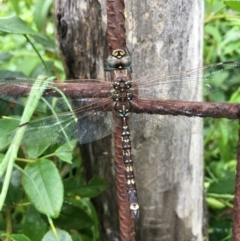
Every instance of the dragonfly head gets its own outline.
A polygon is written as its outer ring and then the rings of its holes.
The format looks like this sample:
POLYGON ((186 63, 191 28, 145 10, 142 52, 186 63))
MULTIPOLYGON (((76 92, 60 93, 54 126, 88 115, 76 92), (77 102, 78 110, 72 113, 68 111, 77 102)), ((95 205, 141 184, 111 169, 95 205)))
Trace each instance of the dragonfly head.
POLYGON ((132 61, 131 57, 128 55, 126 55, 125 51, 120 49, 116 49, 118 50, 114 50, 111 55, 107 58, 105 62, 106 64, 105 70, 108 71, 118 70, 125 69, 129 69, 131 67, 132 61))

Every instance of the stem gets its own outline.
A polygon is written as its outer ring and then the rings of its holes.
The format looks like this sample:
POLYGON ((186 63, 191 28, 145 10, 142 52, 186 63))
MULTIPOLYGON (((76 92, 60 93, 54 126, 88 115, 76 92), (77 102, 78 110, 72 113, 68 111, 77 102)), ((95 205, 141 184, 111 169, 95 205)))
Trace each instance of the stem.
POLYGON ((21 158, 17 158, 14 160, 28 163, 35 163, 36 161, 37 160, 33 160, 21 158))
POLYGON ((41 56, 37 49, 36 49, 34 45, 31 41, 26 34, 23 34, 24 36, 33 48, 36 53, 40 59, 45 68, 47 73, 49 73, 49 70, 47 66, 41 56))
POLYGON ((58 235, 57 234, 56 229, 53 223, 51 218, 48 216, 48 221, 54 234, 54 236, 55 236, 57 241, 59 241, 58 235))
POLYGON ((5 241, 10 241, 12 240, 8 237, 12 234, 13 230, 12 221, 12 211, 11 207, 9 207, 5 210, 7 211, 4 211, 4 217, 6 224, 6 231, 7 235, 4 240, 5 241))
MULTIPOLYGON (((22 126, 24 127, 19 128, 16 133, 0 166, 1 168, 0 176, 4 174, 5 171, 7 167, 7 169, 4 180, 3 185, 0 196, 0 210, 2 210, 7 193, 8 190, 14 163, 22 140, 26 126, 22 126)), ((40 76, 36 81, 33 86, 32 90, 30 92, 29 97, 20 122, 20 125, 29 121, 43 93, 48 83, 43 76, 40 76)))
POLYGON ((238 19, 240 17, 236 16, 228 15, 224 14, 221 14, 217 15, 211 15, 204 20, 204 25, 208 24, 210 22, 217 19, 227 19, 234 18, 238 19))

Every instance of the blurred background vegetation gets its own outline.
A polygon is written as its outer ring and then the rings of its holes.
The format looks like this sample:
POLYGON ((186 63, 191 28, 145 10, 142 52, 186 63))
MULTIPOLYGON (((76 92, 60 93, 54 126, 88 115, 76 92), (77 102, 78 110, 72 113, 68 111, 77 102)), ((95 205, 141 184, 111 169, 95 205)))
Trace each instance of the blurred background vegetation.
MULTIPOLYGON (((54 33, 53 12, 53 0, 10 0, 12 1, 1 1, 0 17, 19 16, 35 33, 26 35, 25 32, 18 29, 18 34, 12 33, 5 29, 0 35, 0 76, 28 76, 34 77, 44 73, 51 76, 55 76, 58 79, 64 79, 64 70, 58 55, 56 46, 54 33)), ((212 131, 205 132, 205 182, 206 198, 208 206, 209 232, 209 241, 230 240, 231 235, 232 219, 233 197, 235 185, 235 174, 238 133, 238 126, 233 125, 231 128, 222 128, 220 132, 212 131)), ((204 45, 204 65, 231 60, 240 62, 240 2, 234 1, 212 0, 205 0, 204 45)), ((41 217, 32 210, 35 208, 20 207, 14 215, 14 229, 25 234, 32 240, 36 241, 41 240, 47 229, 46 224, 42 224, 41 217), (39 221, 39 225, 31 228, 29 220, 33 217, 39 221), (37 231, 32 231, 33 228, 37 231)), ((92 235, 97 230, 92 228, 79 231, 75 233, 71 233, 73 240, 99 240, 98 235, 92 235)), ((213 97, 218 101, 227 101, 234 102, 239 99, 239 90, 233 91, 226 90, 219 93, 213 97)), ((14 108, 6 102, 0 101, 0 107, 1 115, 20 115, 22 110, 18 108, 14 108)), ((81 159, 80 161, 78 155, 73 153, 73 166, 71 171, 81 170, 81 159)), ((93 211, 88 214, 97 228, 97 218, 93 211)), ((2 216, 0 219, 0 226, 1 232, 5 232, 5 224, 2 216)), ((67 169, 65 165, 61 165, 57 162, 62 172, 67 169)), ((55 149, 49 148, 48 152, 53 153, 55 149)), ((80 184, 84 184, 81 179, 80 184)))
MULTIPOLYGON (((211 131, 205 132, 205 181, 206 197, 208 206, 209 232, 209 241, 231 240, 232 216, 233 208, 233 197, 235 186, 235 177, 236 159, 238 135, 238 124, 228 123, 232 128, 218 128, 219 131, 211 131)), ((239 62, 240 58, 240 2, 232 1, 205 0, 205 12, 204 35, 204 65, 231 60, 239 62)), ((230 89, 225 89, 225 91, 220 91, 214 97, 216 101, 220 101, 239 102, 239 90, 230 89)), ((225 121, 221 121, 223 126, 225 121)))

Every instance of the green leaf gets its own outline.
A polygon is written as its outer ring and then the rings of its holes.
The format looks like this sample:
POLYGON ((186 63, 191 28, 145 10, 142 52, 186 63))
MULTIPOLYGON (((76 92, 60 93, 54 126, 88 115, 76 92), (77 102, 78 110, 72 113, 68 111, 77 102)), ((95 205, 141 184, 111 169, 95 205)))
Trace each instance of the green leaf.
POLYGON ((41 35, 33 30, 28 26, 26 22, 25 22, 17 16, 11 16, 13 17, 1 18, 0 19, 0 31, 6 33, 23 34, 36 35, 41 36, 41 35))
POLYGON ((61 159, 61 160, 66 162, 68 163, 72 163, 72 157, 73 159, 72 153, 74 148, 76 144, 76 141, 68 143, 66 143, 58 148, 55 152, 56 156, 61 159))
POLYGON ((56 51, 56 47, 55 42, 54 40, 49 38, 48 36, 44 35, 42 35, 41 37, 37 36, 32 36, 35 41, 40 44, 46 49, 48 49, 48 50, 53 52, 56 51), (43 39, 42 36, 43 36, 45 37, 43 39))
POLYGON ((9 77, 26 77, 22 72, 18 71, 4 70, 0 70, 0 79, 1 79, 9 77))
POLYGON ((79 195, 81 198, 86 197, 91 198, 95 197, 99 195, 108 188, 109 184, 103 179, 99 177, 96 176, 92 178, 87 185, 78 185, 73 178, 70 178, 64 181, 64 186, 65 192, 69 193, 70 192, 74 194, 75 195, 79 195))
MULTIPOLYGON (((23 127, 18 129, 15 134, 8 149, 4 158, 0 166, 0 177, 2 177, 6 171, 6 174, 4 180, 3 187, 0 196, 0 210, 3 207, 10 181, 14 163, 22 140, 25 129, 24 125, 23 127)), ((33 87, 30 92, 29 97, 27 100, 26 106, 23 113, 20 122, 20 125, 29 121, 34 111, 43 92, 46 87, 47 83, 44 78, 43 76, 39 76, 38 81, 34 82, 33 87), (40 85, 43 88, 39 90, 40 85), (36 89, 37 87, 38 91, 36 91, 35 87, 36 89)))
POLYGON ((0 53, 0 61, 5 62, 9 61, 13 56, 13 55, 7 52, 4 52, 0 53))
POLYGON ((27 210, 24 216, 25 216, 24 221, 22 225, 23 229, 23 233, 27 235, 31 240, 36 241, 41 241, 43 237, 47 230, 47 225, 42 219, 40 216, 39 212, 37 212, 35 208, 31 205, 27 208, 27 210))
POLYGON ((94 223, 92 227, 91 226, 91 231, 93 236, 92 239, 88 239, 87 237, 84 237, 83 240, 100 240, 99 226, 100 225, 99 223, 98 216, 96 210, 91 201, 87 198, 81 199, 79 200, 75 199, 71 199, 67 198, 65 199, 77 206, 85 210, 91 217, 94 223))
POLYGON ((41 1, 43 0, 37 0, 36 3, 34 14, 35 23, 36 23, 38 29, 41 30, 42 30, 44 24, 49 11, 52 4, 53 0, 47 0, 41 1))
POLYGON ((13 170, 11 177, 10 183, 6 198, 5 203, 7 205, 12 206, 14 204, 18 203, 22 196, 23 192, 23 191, 21 187, 21 179, 19 170, 13 170))
POLYGON ((211 197, 207 197, 206 199, 207 203, 211 208, 216 209, 221 209, 226 207, 226 205, 222 202, 215 198, 211 197))
MULTIPOLYGON (((34 72, 38 65, 41 63, 39 57, 35 56, 28 57, 30 56, 25 56, 21 58, 21 62, 20 60, 18 64, 17 62, 16 68, 22 71, 23 74, 27 76, 34 76, 34 72)), ((46 73, 44 72, 40 73, 42 74, 46 73)))
POLYGON ((26 146, 26 150, 29 157, 30 158, 36 158, 42 155, 46 150, 49 146, 47 143, 46 145, 30 146, 26 146))
POLYGON ((5 155, 2 153, 0 153, 0 164, 3 160, 5 155))
POLYGON ((49 216, 54 217, 58 217, 60 212, 63 200, 63 187, 60 175, 55 165, 51 161, 44 159, 40 159, 38 162, 29 164, 25 167, 23 175, 23 186, 28 196, 32 203, 38 211, 49 216))
MULTIPOLYGON (((65 229, 83 229, 91 227, 94 223, 90 216, 89 215, 85 210, 78 206, 70 202, 66 202, 66 200, 63 204, 63 206, 60 214, 58 218, 54 220, 54 223, 55 225, 65 229)), ((81 202, 81 200, 78 200, 78 202, 81 202)))
POLYGON ((239 0, 237 1, 224 1, 224 4, 233 10, 240 12, 240 1, 239 0))
MULTIPOLYGON (((218 29, 211 25, 206 25, 204 29, 205 33, 205 35, 209 35, 212 38, 216 45, 220 43, 221 43, 223 37, 220 32, 219 29, 218 29)), ((215 50, 216 52, 216 47, 215 50)))
POLYGON ((16 241, 31 241, 28 237, 22 234, 13 234, 10 236, 11 240, 16 241))
POLYGON ((18 0, 11 0, 11 2, 16 13, 19 14, 20 13, 20 9, 21 9, 19 5, 20 5, 21 2, 18 0))
POLYGON ((9 135, 12 131, 18 127, 19 123, 19 121, 14 119, 0 119, 0 150, 1 150, 5 148, 9 145, 10 141, 8 139, 9 135))
POLYGON ((230 193, 234 193, 235 188, 234 183, 235 185, 235 173, 228 172, 228 175, 226 179, 221 180, 217 183, 212 183, 208 190, 209 193, 214 193, 223 194, 230 193))
POLYGON ((94 237, 89 233, 82 233, 78 234, 78 233, 76 234, 72 233, 71 236, 73 240, 74 241, 88 241, 103 240, 99 238, 100 239, 97 239, 94 237))
MULTIPOLYGON (((72 239, 70 235, 65 231, 60 229, 56 229, 58 238, 58 241, 72 241, 72 239)), ((43 238, 42 241, 56 241, 56 238, 52 230, 51 230, 47 232, 43 238)))

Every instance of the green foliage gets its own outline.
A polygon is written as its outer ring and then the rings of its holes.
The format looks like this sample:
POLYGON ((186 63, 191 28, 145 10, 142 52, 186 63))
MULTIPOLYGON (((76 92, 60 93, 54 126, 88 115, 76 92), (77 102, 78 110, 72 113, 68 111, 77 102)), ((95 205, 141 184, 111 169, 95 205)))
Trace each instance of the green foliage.
MULTIPOLYGON (((23 146, 18 153, 17 162, 11 176, 4 207, 2 211, 3 216, 0 220, 0 228, 3 237, 8 237, 12 240, 22 241, 69 240, 99 240, 98 223, 96 212, 89 199, 102 193, 108 186, 106 182, 98 177, 94 177, 87 185, 84 181, 79 153, 67 145, 59 146, 42 145, 36 146, 23 146), (15 234, 10 233, 5 227, 11 219, 15 234)), ((12 0, 2 4, 0 11, 0 77, 15 76, 35 77, 43 73, 60 79, 65 77, 61 62, 58 57, 54 38, 54 27, 52 17, 52 0, 41 1, 23 0, 12 0)), ((235 182, 236 149, 238 126, 224 120, 219 123, 219 131, 209 130, 205 135, 205 184, 209 214, 209 232, 211 241, 229 240, 231 236, 231 211, 233 207, 233 198, 235 182), (232 128, 225 128, 226 124, 232 128)), ((209 64, 229 60, 239 61, 240 51, 239 31, 240 21, 239 17, 240 5, 239 1, 205 0, 204 64, 209 64)), ((0 165, 2 165, 9 141, 8 136, 19 124, 15 117, 21 115, 22 108, 13 108, 3 100, 0 104, 0 114, 14 117, 0 119, 0 165)), ((239 90, 232 94, 233 90, 225 89, 210 98, 217 101, 228 100, 239 103, 239 90)), ((47 112, 45 110, 36 113, 38 117, 44 116, 47 112)), ((2 178, 1 185, 5 182, 2 178)))
POLYGON ((2 4, 0 14, 1 18, 0 19, 0 43, 1 41, 0 50, 0 69, 5 71, 1 77, 8 76, 13 76, 16 71, 16 76, 20 76, 19 71, 22 76, 30 76, 35 77, 41 74, 51 75, 55 76, 59 79, 64 77, 62 64, 58 57, 55 42, 53 21, 50 14, 52 1, 38 1, 36 6, 32 0, 27 1, 21 0, 23 1, 10 1, 12 2, 2 4), (35 13, 33 16, 33 10, 35 13), (44 18, 40 17, 47 16, 44 18))
POLYGON ((50 160, 44 159, 40 159, 36 162, 30 163, 24 168, 22 181, 23 187, 27 194, 29 199, 38 211, 46 215, 54 218, 58 217, 60 212, 63 201, 63 187, 61 178, 58 171, 56 167, 50 160))
MULTIPOLYGON (((209 241, 231 240, 232 228, 232 215, 235 181, 236 160, 238 136, 238 123, 225 120, 221 120, 218 126, 213 128, 205 134, 205 186, 207 197, 207 201, 209 213, 209 241)), ((240 25, 239 10, 240 12, 240 1, 234 1, 205 0, 205 23, 204 46, 204 60, 205 64, 213 63, 231 60, 240 61, 240 43, 239 39, 240 25)), ((239 103, 239 89, 226 89, 213 98, 218 101, 227 100, 231 103, 239 103)))
POLYGON ((239 9, 240 2, 238 1, 209 0, 205 0, 205 9, 204 48, 204 63, 207 64, 226 61, 230 59, 236 61, 240 61, 240 49, 239 32, 240 20, 237 12, 233 11, 233 9, 239 9))
MULTIPOLYGON (((7 153, 7 149, 12 140, 8 139, 12 132, 19 124, 19 117, 24 109, 0 100, 0 116, 7 116, 0 120, 0 174, 5 175, 0 181, 0 188, 7 191, 5 202, 0 220, 0 234, 5 240, 28 241, 40 241, 44 240, 65 241, 77 240, 81 241, 100 240, 98 230, 99 226, 97 214, 89 198, 99 195, 109 186, 104 180, 95 176, 89 183, 85 182, 81 159, 79 151, 74 149, 76 142, 70 142, 60 146, 47 143, 40 145, 24 145, 19 149, 13 171, 5 173, 4 169, 10 170, 9 162, 4 161, 12 155, 7 153), (10 177, 8 186, 6 185, 7 177, 10 177), (13 228, 14 233, 10 232, 13 228)), ((52 16, 52 0, 41 1, 25 0, 18 1, 13 0, 2 4, 0 11, 0 79, 10 76, 34 77, 44 74, 55 77, 59 79, 64 78, 64 71, 55 46, 54 26, 52 16)), ((34 114, 38 118, 50 114, 55 114, 51 105, 54 101, 53 99, 47 108, 44 102, 38 104, 37 110, 34 114)), ((7 101, 17 102, 15 98, 9 99, 5 97, 7 101)), ((0 196, 0 203, 3 196, 3 190, 0 196)), ((19 100, 17 103, 25 104, 19 100)))

